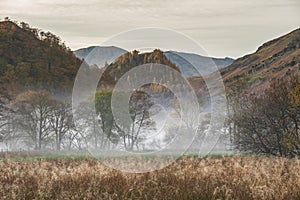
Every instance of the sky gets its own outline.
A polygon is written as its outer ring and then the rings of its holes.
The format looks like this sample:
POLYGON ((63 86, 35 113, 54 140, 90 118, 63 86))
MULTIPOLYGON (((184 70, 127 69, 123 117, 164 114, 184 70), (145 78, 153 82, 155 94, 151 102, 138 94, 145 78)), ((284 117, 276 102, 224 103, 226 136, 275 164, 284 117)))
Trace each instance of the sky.
MULTIPOLYGON (((93 45, 99 45, 113 36, 125 31, 146 27, 153 27, 173 30, 183 34, 197 42, 205 51, 207 55, 217 57, 228 57, 237 58, 255 51, 260 45, 267 41, 287 33, 295 29, 300 27, 300 0, 184 0, 123 0, 121 1, 111 0, 0 0, 0 18, 3 19, 7 16, 14 20, 27 22, 33 27, 52 32, 60 37, 73 50, 93 45)), ((176 50, 186 51, 184 48, 176 50)))

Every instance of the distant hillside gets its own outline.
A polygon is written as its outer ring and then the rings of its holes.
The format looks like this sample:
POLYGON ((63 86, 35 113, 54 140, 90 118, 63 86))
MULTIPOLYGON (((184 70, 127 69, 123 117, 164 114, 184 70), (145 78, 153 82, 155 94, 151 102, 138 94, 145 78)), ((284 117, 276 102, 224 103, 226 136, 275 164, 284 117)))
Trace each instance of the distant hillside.
POLYGON ((123 75, 131 69, 137 66, 148 63, 152 63, 163 64, 168 66, 174 69, 180 73, 180 69, 166 57, 162 51, 158 49, 157 49, 152 52, 148 53, 140 53, 137 51, 129 52, 120 57, 113 63, 109 65, 104 69, 105 71, 103 75, 101 81, 100 79, 101 84, 105 85, 109 87, 114 85, 119 79, 123 75))
MULTIPOLYGON (((177 65, 182 73, 185 77, 199 76, 199 70, 204 73, 200 75, 207 75, 215 71, 216 68, 219 69, 226 67, 231 64, 234 60, 230 58, 215 58, 207 57, 191 53, 178 52, 174 51, 168 51, 163 53, 171 62, 177 65)), ((91 65, 95 64, 101 68, 108 64, 110 64, 116 60, 120 56, 127 52, 126 50, 116 47, 112 46, 110 47, 93 46, 89 47, 80 49, 73 52, 79 59, 84 59, 87 64, 91 65)))
POLYGON ((125 53, 127 52, 127 51, 117 47, 112 46, 106 47, 95 46, 91 46, 91 47, 79 49, 75 51, 74 52, 75 56, 80 59, 84 59, 85 61, 88 65, 92 65, 96 64, 99 67, 103 67, 107 64, 111 64, 113 62, 119 57, 125 53))
POLYGON ((242 81, 245 86, 243 87, 261 89, 268 87, 271 82, 276 79, 281 78, 289 77, 290 74, 299 74, 300 62, 300 29, 297 29, 288 34, 268 42, 259 47, 255 53, 245 56, 236 60, 233 64, 228 67, 221 70, 221 73, 225 82, 226 86, 231 87, 238 83, 242 81))
POLYGON ((234 60, 230 58, 215 58, 207 57, 196 54, 180 52, 172 51, 168 51, 164 53, 169 60, 177 65, 180 69, 183 75, 186 77, 200 76, 207 75, 213 72, 217 69, 221 69, 228 66, 233 63, 234 60))
MULTIPOLYGON (((291 74, 295 75, 299 75, 300 71, 300 29, 296 29, 288 34, 268 42, 259 47, 257 51, 251 54, 242 57, 236 60, 229 66, 220 70, 227 92, 231 91, 236 93, 236 90, 242 90, 245 92, 252 92, 259 93, 269 86, 272 81, 281 78, 289 78, 291 74)), ((199 78, 191 78, 190 81, 196 90, 201 90, 205 84, 202 78, 198 77, 199 78)), ((207 76, 207 78, 215 78, 216 73, 207 76)))
POLYGON ((49 32, 44 32, 35 28, 30 28, 28 24, 22 22, 18 24, 10 21, 2 21, 0 24, 0 78, 1 86, 8 88, 14 96, 21 91, 31 89, 45 89, 53 93, 59 93, 66 92, 71 93, 71 89, 78 69, 80 65, 81 61, 75 57, 71 51, 64 44, 59 37, 49 32))

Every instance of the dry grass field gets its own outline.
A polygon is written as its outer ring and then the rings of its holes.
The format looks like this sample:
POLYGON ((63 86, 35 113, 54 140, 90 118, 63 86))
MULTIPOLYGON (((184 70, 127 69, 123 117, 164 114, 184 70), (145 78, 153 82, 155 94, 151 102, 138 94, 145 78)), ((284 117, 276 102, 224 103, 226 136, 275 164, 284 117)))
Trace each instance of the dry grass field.
POLYGON ((0 195, 1 199, 206 199, 240 199, 244 200, 251 199, 300 199, 300 159, 275 158, 271 157, 231 156, 205 157, 207 158, 185 157, 180 159, 168 167, 161 170, 142 174, 126 174, 106 167, 96 160, 88 158, 74 159, 43 159, 21 160, 6 158, 0 160, 0 195))

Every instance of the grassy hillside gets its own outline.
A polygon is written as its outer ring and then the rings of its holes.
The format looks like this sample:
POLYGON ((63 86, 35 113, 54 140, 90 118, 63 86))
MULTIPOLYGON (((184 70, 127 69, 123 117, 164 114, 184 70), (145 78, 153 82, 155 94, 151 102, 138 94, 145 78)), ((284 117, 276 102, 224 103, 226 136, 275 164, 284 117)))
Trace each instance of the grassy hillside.
POLYGON ((300 70, 300 29, 297 29, 288 34, 268 42, 259 47, 255 53, 248 55, 236 60, 233 64, 228 67, 224 69, 220 70, 224 80, 227 87, 231 87, 241 81, 244 81, 247 87, 253 89, 263 89, 269 86, 269 85, 273 80, 287 77, 292 74, 299 74, 300 70))
MULTIPOLYGON (((251 54, 242 57, 236 60, 229 66, 220 70, 225 86, 227 91, 239 89, 244 90, 244 92, 254 92, 259 93, 265 90, 275 80, 283 78, 284 79, 289 78, 291 74, 298 75, 300 71, 300 29, 297 29, 288 34, 268 42, 259 47, 257 51, 251 54)), ((205 83, 203 78, 199 77, 190 78, 192 84, 197 91, 206 92, 203 90, 205 83)), ((217 79, 216 73, 209 75, 205 77, 209 79, 217 79)))

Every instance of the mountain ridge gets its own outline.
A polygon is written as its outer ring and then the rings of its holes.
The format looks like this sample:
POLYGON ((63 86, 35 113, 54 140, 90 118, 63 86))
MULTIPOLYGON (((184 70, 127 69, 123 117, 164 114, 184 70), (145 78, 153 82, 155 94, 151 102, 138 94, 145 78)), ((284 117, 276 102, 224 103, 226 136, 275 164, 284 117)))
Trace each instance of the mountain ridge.
POLYGON ((88 46, 90 47, 83 48, 73 51, 74 55, 78 58, 85 61, 88 65, 96 65, 99 67, 103 67, 108 64, 110 64, 116 60, 119 57, 126 53, 127 51, 121 48, 113 46, 88 46))
POLYGON ((214 58, 212 57, 199 55, 194 53, 190 53, 173 51, 166 51, 164 53, 170 61, 178 65, 182 73, 185 77, 202 76, 204 76, 214 72, 215 71, 223 68, 226 67, 231 64, 234 60, 230 58, 227 57, 223 58, 214 58))
MULTIPOLYGON (((234 60, 228 57, 222 58, 214 58, 212 57, 199 55, 194 53, 180 52, 170 50, 168 51, 164 51, 164 53, 169 60, 177 65, 184 76, 187 77, 206 75, 214 71, 225 67, 231 64, 234 60), (199 71, 203 73, 201 75, 199 71), (213 68, 214 70, 208 69, 213 68)), ((75 56, 76 56, 80 59, 84 59, 87 64, 92 65, 96 65, 101 68, 107 65, 112 63, 119 57, 123 55, 129 51, 125 50, 115 46, 89 46, 91 47, 82 48, 74 51, 75 56)))

